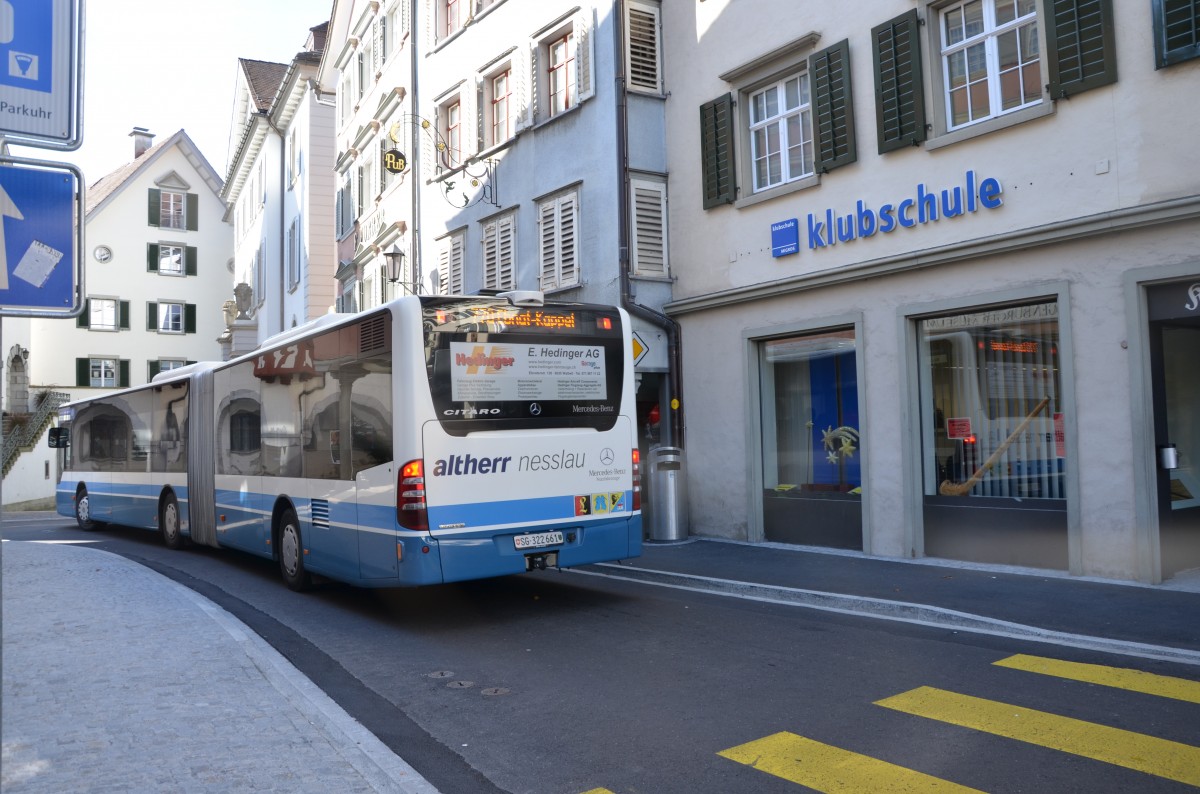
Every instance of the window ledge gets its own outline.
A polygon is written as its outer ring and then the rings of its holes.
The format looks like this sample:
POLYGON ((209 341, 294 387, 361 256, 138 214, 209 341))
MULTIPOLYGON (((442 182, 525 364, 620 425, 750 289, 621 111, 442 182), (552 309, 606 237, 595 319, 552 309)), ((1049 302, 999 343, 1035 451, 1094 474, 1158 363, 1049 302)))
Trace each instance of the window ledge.
POLYGON ((1046 99, 1042 104, 1016 111, 963 127, 927 139, 924 144, 926 150, 933 150, 971 139, 1043 117, 1054 114, 1056 109, 1055 103, 1046 99))
POLYGON ((751 206, 802 190, 818 186, 820 182, 820 174, 816 174, 752 194, 744 198, 737 199, 732 205, 737 209, 742 209, 751 206))

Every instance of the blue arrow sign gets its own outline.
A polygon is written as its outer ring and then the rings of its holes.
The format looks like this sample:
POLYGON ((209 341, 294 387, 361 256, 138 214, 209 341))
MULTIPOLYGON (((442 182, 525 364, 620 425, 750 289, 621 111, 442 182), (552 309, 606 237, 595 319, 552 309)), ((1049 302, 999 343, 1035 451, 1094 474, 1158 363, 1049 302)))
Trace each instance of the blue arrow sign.
POLYGON ((68 313, 76 306, 77 240, 73 202, 77 200, 77 178, 75 170, 48 170, 0 165, 0 315, 19 316, 40 310, 68 313))

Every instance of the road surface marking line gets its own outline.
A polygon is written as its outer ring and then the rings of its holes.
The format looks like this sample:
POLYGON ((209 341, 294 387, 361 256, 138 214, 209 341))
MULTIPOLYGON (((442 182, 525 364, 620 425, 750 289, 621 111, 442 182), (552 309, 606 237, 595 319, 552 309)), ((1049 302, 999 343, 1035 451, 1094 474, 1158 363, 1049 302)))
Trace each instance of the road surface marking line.
POLYGON ((863 792, 867 794, 884 794, 888 792, 975 792, 979 791, 877 759, 828 745, 788 732, 781 732, 722 751, 718 755, 786 780, 823 792, 863 792))
POLYGON ((876 705, 1073 754, 1200 787, 1200 748, 1172 741, 1027 708, 926 687, 922 687, 878 701, 876 705))
POLYGON ((1023 654, 1019 654, 994 662, 998 666, 1094 684, 1200 704, 1200 682, 1174 677, 1158 675, 1138 670, 1072 662, 1023 654))
POLYGON ((608 789, 600 787, 602 788, 597 788, 581 793, 584 794, 615 794, 608 789))

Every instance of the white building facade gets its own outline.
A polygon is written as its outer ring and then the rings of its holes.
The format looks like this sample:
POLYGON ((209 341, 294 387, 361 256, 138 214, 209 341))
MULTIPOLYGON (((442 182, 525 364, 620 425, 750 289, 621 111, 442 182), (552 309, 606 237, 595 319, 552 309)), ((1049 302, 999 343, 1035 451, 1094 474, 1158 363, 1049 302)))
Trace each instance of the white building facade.
MULTIPOLYGON (((85 261, 86 306, 78 320, 5 318, 6 372, 21 357, 30 408, 34 408, 43 392, 78 399, 148 382, 156 373, 195 361, 220 359, 218 338, 224 326, 221 306, 230 294, 231 278, 228 266, 232 229, 223 219, 222 180, 183 130, 156 144, 148 131, 134 129, 134 160, 90 186, 86 194, 85 261)), ((54 451, 40 441, 5 464, 4 504, 18 504, 52 497, 57 476, 54 451)), ((13 410, 6 392, 6 410, 13 410)))
POLYGON ((413 42, 410 34, 414 9, 410 0, 367 2, 363 0, 336 0, 331 18, 328 44, 317 81, 322 90, 336 95, 335 142, 332 150, 333 200, 334 277, 337 310, 349 312, 369 308, 415 289, 413 226, 416 187, 409 169, 401 165, 411 151, 413 42), (396 263, 395 279, 388 278, 388 253, 396 263))
POLYGON ((335 300, 333 229, 333 199, 334 95, 320 91, 316 81, 328 25, 324 23, 312 29, 305 48, 287 65, 241 58, 237 75, 231 135, 231 156, 223 197, 227 203, 227 218, 234 227, 234 283, 242 285, 242 309, 226 334, 227 357, 250 349, 272 336, 334 310, 335 300))
POLYGON ((664 3, 670 178, 670 236, 676 296, 666 309, 683 327, 692 531, 707 536, 845 548, 883 556, 926 556, 1158 582, 1200 565, 1200 171, 1193 167, 1200 114, 1200 49, 1192 4, 1173 2, 938 0, 797 4, 783 0, 664 3))

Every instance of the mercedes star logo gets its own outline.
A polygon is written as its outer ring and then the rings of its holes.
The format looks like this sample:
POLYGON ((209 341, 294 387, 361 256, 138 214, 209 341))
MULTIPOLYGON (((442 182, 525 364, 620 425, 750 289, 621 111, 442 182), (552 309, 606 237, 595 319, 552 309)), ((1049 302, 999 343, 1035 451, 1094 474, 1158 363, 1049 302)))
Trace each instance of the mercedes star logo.
POLYGON ((530 414, 533 416, 539 416, 542 412, 542 408, 539 403, 532 403, 529 408, 530 414))
POLYGON ((612 449, 605 447, 607 448, 602 449, 600 455, 601 462, 605 465, 611 465, 616 457, 612 449))

